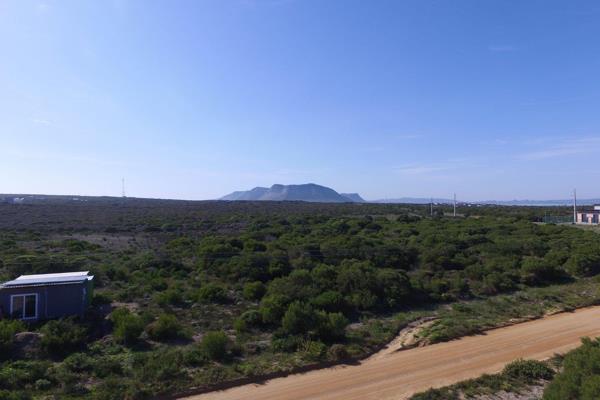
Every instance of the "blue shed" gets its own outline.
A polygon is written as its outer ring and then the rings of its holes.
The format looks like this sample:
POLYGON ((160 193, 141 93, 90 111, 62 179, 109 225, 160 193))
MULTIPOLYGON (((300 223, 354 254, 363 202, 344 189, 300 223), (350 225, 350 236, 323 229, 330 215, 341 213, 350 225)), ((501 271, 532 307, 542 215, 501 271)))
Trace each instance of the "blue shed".
POLYGON ((3 317, 10 317, 23 320, 39 320, 57 318, 69 316, 82 316, 91 302, 93 291, 93 276, 89 275, 89 271, 33 275, 23 275, 11 281, 6 282, 0 285, 0 310, 3 317))

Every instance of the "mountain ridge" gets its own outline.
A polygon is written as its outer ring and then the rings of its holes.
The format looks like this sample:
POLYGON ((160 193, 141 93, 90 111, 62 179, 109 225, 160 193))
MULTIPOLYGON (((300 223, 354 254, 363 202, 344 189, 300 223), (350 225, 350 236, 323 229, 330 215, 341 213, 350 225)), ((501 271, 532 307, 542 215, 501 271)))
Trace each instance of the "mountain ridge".
POLYGON ((353 193, 341 194, 328 187, 312 183, 305 184, 295 184, 291 185, 275 184, 269 188, 263 187, 256 187, 250 190, 244 191, 236 191, 222 197, 218 200, 231 201, 295 201, 318 202, 334 203, 361 202, 366 202, 358 193, 353 193))

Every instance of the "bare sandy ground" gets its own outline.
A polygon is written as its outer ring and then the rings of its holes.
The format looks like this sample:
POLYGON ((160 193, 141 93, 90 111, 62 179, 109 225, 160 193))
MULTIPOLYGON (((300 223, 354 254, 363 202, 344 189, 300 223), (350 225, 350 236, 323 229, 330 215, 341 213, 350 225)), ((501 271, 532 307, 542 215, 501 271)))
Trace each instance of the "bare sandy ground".
POLYGON ((545 318, 489 331, 482 335, 472 336, 453 341, 386 354, 382 357, 372 357, 355 366, 340 366, 271 380, 261 385, 253 384, 191 397, 186 400, 380 400, 405 399, 415 393, 434 387, 441 387, 488 373, 497 373, 506 363, 519 358, 544 360, 556 353, 563 353, 580 345, 580 338, 600 336, 600 307, 592 307, 569 313, 558 314, 545 318))

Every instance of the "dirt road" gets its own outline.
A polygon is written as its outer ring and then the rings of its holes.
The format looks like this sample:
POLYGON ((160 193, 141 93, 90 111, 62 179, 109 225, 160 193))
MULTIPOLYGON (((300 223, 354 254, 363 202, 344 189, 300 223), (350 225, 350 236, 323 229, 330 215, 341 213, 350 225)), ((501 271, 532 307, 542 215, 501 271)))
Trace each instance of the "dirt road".
POLYGON ((472 336, 449 342, 397 352, 383 357, 373 357, 355 366, 342 366, 270 380, 261 385, 248 385, 186 398, 189 400, 376 400, 406 399, 412 394, 434 387, 444 386, 487 373, 499 372, 506 363, 518 358, 543 359, 550 357, 555 353, 563 353, 578 346, 582 337, 600 336, 600 307, 593 307, 512 326, 489 331, 484 335, 472 336))

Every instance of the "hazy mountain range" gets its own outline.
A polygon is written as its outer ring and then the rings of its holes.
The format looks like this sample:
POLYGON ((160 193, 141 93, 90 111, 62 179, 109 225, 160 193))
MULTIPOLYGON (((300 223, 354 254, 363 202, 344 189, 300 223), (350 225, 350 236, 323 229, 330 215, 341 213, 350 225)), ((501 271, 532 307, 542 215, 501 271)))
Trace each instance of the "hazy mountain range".
MULTIPOLYGON (((222 197, 218 200, 235 201, 295 201, 318 202, 336 202, 340 203, 347 202, 361 203, 366 202, 358 193, 338 193, 333 189, 320 185, 309 183, 310 184, 287 185, 275 184, 269 188, 265 187, 257 187, 253 189, 245 191, 237 191, 222 197)), ((505 205, 544 206, 563 206, 572 204, 572 199, 546 200, 526 200, 514 200, 500 201, 496 200, 476 201, 465 201, 459 200, 459 203, 505 205)), ((426 204, 432 202, 438 204, 452 204, 454 200, 447 198, 401 197, 403 198, 393 198, 373 200, 367 202, 374 203, 426 204)), ((578 205, 585 205, 600 204, 600 199, 582 199, 578 201, 578 205)))
POLYGON ((256 187, 247 191, 236 191, 221 198, 218 200, 235 201, 295 201, 318 202, 336 203, 353 202, 365 202, 358 193, 351 193, 341 194, 330 188, 312 183, 307 184, 291 185, 274 184, 270 188, 262 187, 256 187))

